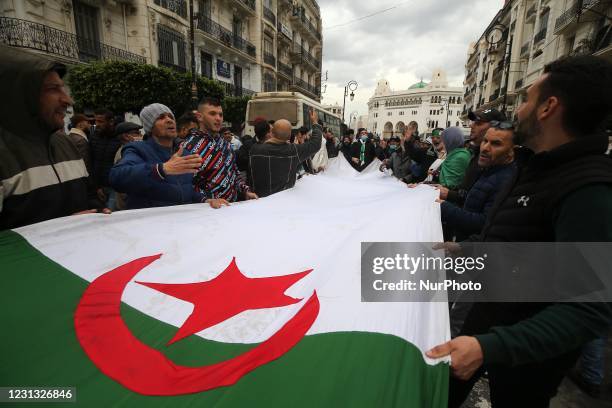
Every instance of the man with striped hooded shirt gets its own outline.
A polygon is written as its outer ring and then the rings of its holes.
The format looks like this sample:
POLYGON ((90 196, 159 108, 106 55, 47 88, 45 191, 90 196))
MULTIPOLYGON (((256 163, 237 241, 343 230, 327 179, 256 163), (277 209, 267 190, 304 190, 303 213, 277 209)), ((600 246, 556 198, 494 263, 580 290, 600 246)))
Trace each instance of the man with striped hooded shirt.
POLYGON ((202 165, 194 177, 193 182, 196 192, 202 193, 207 197, 206 201, 215 209, 241 199, 255 199, 259 197, 250 191, 248 186, 240 177, 231 143, 227 141, 220 135, 223 119, 223 112, 219 99, 204 97, 198 105, 198 118, 200 122, 200 129, 192 129, 184 142, 184 155, 197 154, 202 158, 202 165))
POLYGON ((9 47, 0 46, 0 92, 8 103, 0 112, 0 230, 14 228, 68 215, 100 211, 109 212, 97 198, 93 187, 88 180, 89 174, 77 147, 62 131, 66 110, 73 102, 66 90, 62 79, 66 72, 66 66, 45 58, 31 55, 9 47))

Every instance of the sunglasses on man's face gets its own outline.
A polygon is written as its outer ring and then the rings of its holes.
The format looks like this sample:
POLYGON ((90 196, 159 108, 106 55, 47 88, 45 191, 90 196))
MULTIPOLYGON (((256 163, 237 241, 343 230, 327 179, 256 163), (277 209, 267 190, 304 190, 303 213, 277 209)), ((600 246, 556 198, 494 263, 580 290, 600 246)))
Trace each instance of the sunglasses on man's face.
POLYGON ((490 126, 497 129, 507 130, 510 129, 514 129, 514 125, 512 122, 506 121, 490 121, 490 126))

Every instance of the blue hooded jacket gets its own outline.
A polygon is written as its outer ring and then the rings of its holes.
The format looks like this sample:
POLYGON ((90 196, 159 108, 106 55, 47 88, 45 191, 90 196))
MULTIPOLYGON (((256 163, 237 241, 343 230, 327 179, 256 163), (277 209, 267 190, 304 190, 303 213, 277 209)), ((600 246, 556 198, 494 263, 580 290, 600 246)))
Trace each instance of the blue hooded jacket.
POLYGON ((163 175, 162 165, 172 157, 172 150, 159 145, 153 138, 149 138, 141 142, 133 142, 128 144, 123 148, 121 160, 111 169, 109 177, 111 187, 119 192, 127 194, 127 209, 158 207, 203 202, 205 199, 204 195, 195 191, 192 182, 193 174, 173 175, 163 175))

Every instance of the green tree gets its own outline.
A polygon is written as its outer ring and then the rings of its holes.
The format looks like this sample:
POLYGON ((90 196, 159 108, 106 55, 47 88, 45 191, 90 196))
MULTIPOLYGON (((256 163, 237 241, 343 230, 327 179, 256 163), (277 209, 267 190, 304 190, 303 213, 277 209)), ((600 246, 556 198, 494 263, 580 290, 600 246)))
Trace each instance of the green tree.
POLYGON ((224 116, 224 121, 232 123, 232 127, 234 131, 238 131, 241 123, 245 121, 246 109, 248 102, 251 98, 250 96, 234 97, 227 96, 223 99, 222 104, 224 116))
MULTIPOLYGON (((139 113, 143 106, 156 102, 164 104, 171 108, 177 116, 191 108, 191 74, 178 72, 168 68, 122 61, 110 61, 71 66, 67 81, 74 99, 76 109, 104 107, 117 112, 126 112, 139 113)), ((204 78, 198 76, 198 100, 205 95, 223 99, 224 95, 224 88, 215 81, 204 78)))

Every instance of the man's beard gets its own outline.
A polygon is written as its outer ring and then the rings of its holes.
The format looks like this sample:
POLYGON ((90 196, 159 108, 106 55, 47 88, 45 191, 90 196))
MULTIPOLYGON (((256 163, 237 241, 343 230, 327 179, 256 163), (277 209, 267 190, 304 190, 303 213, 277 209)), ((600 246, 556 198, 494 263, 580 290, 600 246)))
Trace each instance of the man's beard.
POLYGON ((540 132, 541 129, 536 117, 535 112, 536 111, 532 111, 527 118, 521 121, 517 119, 515 122, 515 129, 513 135, 513 142, 517 145, 531 147, 530 144, 533 140, 540 132))

